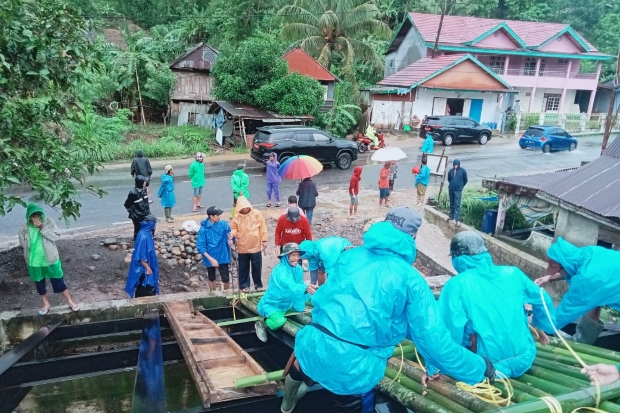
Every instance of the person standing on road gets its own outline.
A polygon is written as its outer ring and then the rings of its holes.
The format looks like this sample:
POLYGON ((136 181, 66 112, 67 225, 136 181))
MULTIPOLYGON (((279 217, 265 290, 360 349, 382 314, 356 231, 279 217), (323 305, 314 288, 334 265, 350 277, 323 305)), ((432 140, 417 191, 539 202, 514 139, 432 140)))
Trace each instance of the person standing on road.
POLYGON ((18 231, 19 243, 23 250, 28 269, 29 276, 34 283, 44 306, 37 312, 42 316, 47 314, 51 306, 46 293, 46 278, 49 278, 54 293, 61 293, 73 311, 77 311, 81 308, 74 302, 64 281, 62 268, 58 250, 55 243, 60 237, 57 227, 53 219, 45 217, 42 208, 33 203, 28 203, 26 213, 26 223, 21 226, 18 231))
POLYGON ((449 184, 448 189, 449 194, 450 210, 449 216, 445 221, 455 220, 457 226, 461 226, 461 206, 462 192, 468 181, 467 173, 465 169, 461 168, 459 159, 454 159, 453 164, 453 168, 448 173, 448 180, 449 184))
POLYGON ((254 209, 248 200, 244 196, 240 196, 237 200, 238 214, 235 215, 231 222, 231 231, 230 238, 236 238, 238 256, 239 288, 245 293, 249 292, 250 284, 250 269, 251 267, 252 277, 256 291, 263 291, 262 276, 262 257, 261 252, 266 251, 268 238, 267 226, 263 216, 258 210, 254 209))
POLYGON ((268 202, 266 206, 271 208, 271 198, 273 193, 276 203, 275 205, 278 209, 280 206, 280 194, 279 187, 281 180, 281 178, 278 172, 280 165, 277 159, 277 154, 274 152, 269 155, 269 159, 266 163, 267 192, 268 202))
POLYGON ((135 243, 127 278, 125 290, 128 294, 130 298, 148 296, 159 294, 158 276, 159 272, 157 255, 155 251, 154 235, 157 219, 152 215, 148 215, 141 223, 141 228, 136 238, 135 243))
POLYGON ((379 204, 380 208, 384 202, 386 207, 389 207, 389 197, 390 193, 389 184, 389 177, 391 162, 385 162, 384 166, 380 171, 380 175, 378 184, 379 186, 379 193, 380 197, 379 204))
POLYGON ((275 241, 277 252, 277 254, 282 253, 282 248, 285 244, 292 243, 298 244, 306 240, 312 240, 311 228, 308 219, 300 214, 300 209, 295 206, 289 207, 286 215, 281 215, 278 220, 275 231, 275 241))
POLYGON ((350 206, 349 208, 350 216, 357 214, 358 203, 359 185, 361 180, 361 176, 363 169, 361 166, 356 166, 352 174, 350 181, 349 189, 350 201, 350 206))
POLYGON ((397 177, 397 172, 398 168, 397 161, 391 161, 390 165, 389 176, 389 186, 390 194, 394 189, 394 182, 397 177))
POLYGON ((426 127, 426 136, 424 141, 421 147, 422 157, 423 159, 426 158, 426 154, 432 154, 434 150, 434 140, 430 132, 430 127, 426 127))
POLYGON ((174 223, 174 218, 172 215, 172 209, 176 202, 174 191, 174 181, 173 177, 174 171, 173 167, 170 165, 166 165, 164 169, 165 171, 161 178, 161 184, 160 188, 158 192, 158 196, 161 200, 162 207, 164 207, 165 218, 167 223, 174 223))
POLYGON ((207 270, 209 288, 212 293, 216 290, 216 269, 218 269, 223 285, 221 289, 227 291, 230 287, 230 279, 229 268, 231 256, 231 252, 230 247, 232 243, 229 236, 231 232, 231 228, 227 222, 221 220, 222 210, 215 206, 212 206, 207 209, 208 218, 201 222, 201 227, 198 233, 196 244, 196 248, 203 258, 202 261, 207 270))
POLYGON ((426 190, 429 184, 430 178, 430 169, 427 165, 427 158, 423 156, 421 167, 414 167, 412 171, 416 176, 414 186, 416 187, 417 195, 417 206, 421 206, 424 205, 426 190))
POLYGON ((193 190, 193 207, 192 212, 197 212, 197 208, 204 208, 201 202, 201 197, 204 185, 205 185, 205 178, 204 155, 202 152, 196 152, 195 157, 195 161, 190 165, 188 173, 189 178, 190 178, 193 190))
POLYGON ((145 179, 141 174, 135 177, 135 186, 130 191, 124 205, 125 208, 129 214, 128 217, 132 220, 134 227, 134 242, 136 239, 137 235, 141 228, 141 223, 150 213, 149 201, 146 189, 146 183, 145 179))
POLYGON ((245 164, 238 164, 236 169, 233 173, 231 177, 231 186, 233 194, 233 207, 231 211, 230 217, 233 218, 234 216, 237 200, 239 196, 244 196, 248 201, 250 197, 249 186, 249 177, 244 170, 245 164))
POLYGON ((310 224, 312 224, 313 211, 316 206, 316 198, 319 194, 316 185, 309 176, 308 178, 302 179, 302 181, 299 185, 296 193, 299 197, 298 205, 302 209, 310 224))
MULTIPOLYGON (((143 152, 140 148, 136 152, 136 156, 133 160, 131 166, 131 173, 132 179, 139 175, 145 177, 147 190, 147 194, 150 198, 150 193, 149 186, 152 175, 152 168, 150 162, 148 158, 144 157, 143 152)), ((153 201, 149 199, 149 202, 152 203, 153 201)))

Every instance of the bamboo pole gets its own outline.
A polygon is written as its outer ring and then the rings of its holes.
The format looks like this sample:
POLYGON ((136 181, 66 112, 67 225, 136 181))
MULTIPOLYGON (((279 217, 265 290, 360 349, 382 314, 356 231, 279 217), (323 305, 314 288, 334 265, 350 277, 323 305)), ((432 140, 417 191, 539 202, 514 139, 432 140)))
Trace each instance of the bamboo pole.
MULTIPOLYGON (((563 348, 552 346, 544 346, 539 343, 536 343, 537 353, 544 352, 570 357, 574 359, 574 357, 569 350, 563 348)), ((606 364, 613 363, 608 359, 604 358, 585 354, 575 351, 582 359, 585 362, 589 364, 608 363, 606 364)))
POLYGON ((580 372, 580 368, 576 367, 569 366, 548 360, 540 358, 536 358, 533 364, 536 366, 545 368, 545 369, 553 371, 582 381, 589 382, 588 377, 584 374, 580 372))
MULTIPOLYGON (((605 359, 616 364, 620 362, 620 352, 615 351, 601 348, 590 345, 585 344, 576 342, 570 342, 569 345, 576 351, 582 354, 598 357, 605 359)), ((565 347, 558 338, 554 337, 549 337, 550 341, 550 345, 561 348, 565 347)))
POLYGON ((522 376, 515 378, 515 380, 529 385, 542 390, 549 393, 553 395, 557 395, 571 392, 573 389, 554 383, 549 382, 546 380, 526 374, 523 374, 522 376))
POLYGON ((280 381, 284 379, 283 374, 285 370, 281 370, 277 371, 253 376, 238 378, 234 380, 235 389, 259 385, 271 381, 280 381))
POLYGON ((580 367, 579 363, 574 357, 570 356, 571 357, 556 354, 548 352, 541 351, 537 353, 537 359, 543 359, 565 365, 570 366, 575 366, 580 367))
POLYGON ((378 386, 381 391, 408 408, 418 413, 450 413, 450 411, 428 400, 422 396, 410 390, 398 383, 387 378, 383 378, 379 383, 378 386))

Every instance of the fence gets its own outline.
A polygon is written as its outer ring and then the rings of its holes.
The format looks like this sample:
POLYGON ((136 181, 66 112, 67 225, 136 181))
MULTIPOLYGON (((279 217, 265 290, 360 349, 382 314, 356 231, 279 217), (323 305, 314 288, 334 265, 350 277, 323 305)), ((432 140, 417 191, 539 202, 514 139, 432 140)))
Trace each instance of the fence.
MULTIPOLYGON (((586 113, 576 114, 564 114, 544 112, 538 113, 532 113, 522 112, 520 113, 512 114, 507 118, 506 123, 505 132, 518 134, 524 131, 531 126, 536 125, 543 125, 558 126, 563 128, 569 132, 584 132, 589 131, 604 132, 607 117, 607 113, 593 113, 588 117, 586 113)), ((612 126, 612 130, 620 129, 620 116, 615 119, 615 124, 612 126)))

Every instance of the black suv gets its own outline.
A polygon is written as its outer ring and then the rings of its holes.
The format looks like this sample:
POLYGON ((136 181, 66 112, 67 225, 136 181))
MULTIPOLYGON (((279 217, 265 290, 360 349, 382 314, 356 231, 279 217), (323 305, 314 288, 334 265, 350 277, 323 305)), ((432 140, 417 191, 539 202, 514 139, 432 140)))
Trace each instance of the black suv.
POLYGON ((433 139, 441 141, 445 146, 449 146, 456 142, 475 141, 482 145, 486 144, 491 138, 492 134, 491 130, 486 126, 479 123, 468 117, 456 116, 432 116, 427 118, 422 124, 420 128, 420 137, 426 138, 426 126, 430 127, 430 131, 433 135, 433 139))
POLYGON ((335 163, 337 167, 344 170, 349 168, 358 155, 357 147, 354 142, 347 140, 334 138, 327 133, 317 128, 297 126, 268 126, 259 128, 254 138, 251 157, 255 160, 264 164, 268 161, 269 153, 274 152, 278 155, 278 160, 282 163, 290 157, 297 155, 310 155, 324 164, 335 163))

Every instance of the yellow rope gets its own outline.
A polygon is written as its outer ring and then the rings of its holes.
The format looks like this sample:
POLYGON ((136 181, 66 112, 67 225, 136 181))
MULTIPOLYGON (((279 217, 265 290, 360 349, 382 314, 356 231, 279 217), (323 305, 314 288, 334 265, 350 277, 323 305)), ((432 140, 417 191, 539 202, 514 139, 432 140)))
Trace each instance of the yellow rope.
POLYGON ((502 391, 493 385, 491 383, 487 377, 483 382, 472 385, 462 382, 457 382, 456 386, 460 389, 469 393, 488 403, 500 406, 509 406, 514 393, 512 386, 508 378, 498 371, 496 371, 497 378, 496 379, 504 385, 507 393, 507 397, 502 397, 502 391))
POLYGON ((400 367, 394 379, 392 380, 393 382, 397 380, 401 374, 404 364, 404 352, 402 348, 402 344, 400 343, 399 342, 399 346, 401 350, 401 356, 400 367))

